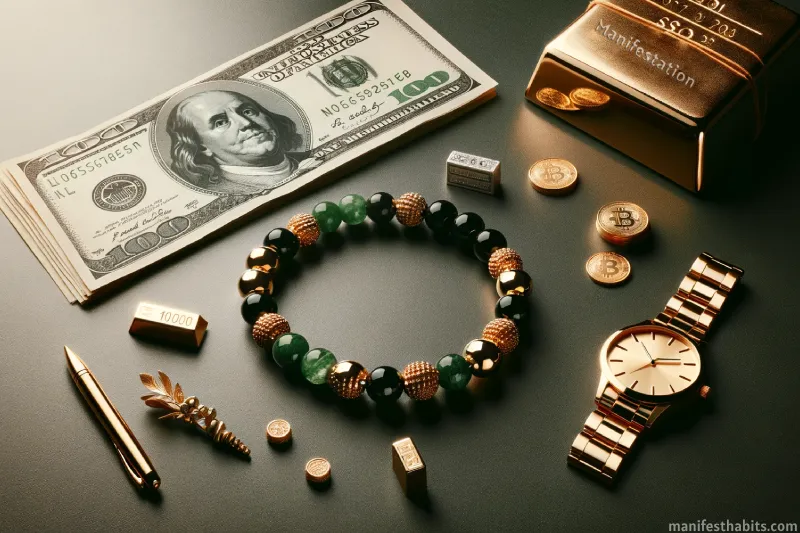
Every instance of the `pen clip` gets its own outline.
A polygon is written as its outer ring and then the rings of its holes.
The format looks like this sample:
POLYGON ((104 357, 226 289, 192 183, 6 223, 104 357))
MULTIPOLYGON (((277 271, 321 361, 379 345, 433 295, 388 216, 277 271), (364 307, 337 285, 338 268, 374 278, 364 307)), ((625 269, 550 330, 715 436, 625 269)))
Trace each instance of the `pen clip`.
POLYGON ((134 468, 129 461, 121 451, 115 444, 115 448, 120 457, 122 463, 135 485, 139 488, 144 488, 146 485, 143 478, 134 468))

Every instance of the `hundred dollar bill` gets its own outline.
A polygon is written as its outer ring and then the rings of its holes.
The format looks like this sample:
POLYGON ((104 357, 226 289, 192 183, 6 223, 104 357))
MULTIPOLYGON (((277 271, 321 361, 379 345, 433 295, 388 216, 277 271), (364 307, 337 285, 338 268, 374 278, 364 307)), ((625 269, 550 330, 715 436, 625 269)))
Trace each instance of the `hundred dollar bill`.
POLYGON ((34 153, 5 162, 0 173, 0 207, 68 299, 82 302, 117 285, 120 281, 280 197, 309 185, 347 164, 346 170, 388 143, 424 131, 494 96, 496 83, 398 0, 353 1, 301 28, 233 60, 87 132, 34 153))

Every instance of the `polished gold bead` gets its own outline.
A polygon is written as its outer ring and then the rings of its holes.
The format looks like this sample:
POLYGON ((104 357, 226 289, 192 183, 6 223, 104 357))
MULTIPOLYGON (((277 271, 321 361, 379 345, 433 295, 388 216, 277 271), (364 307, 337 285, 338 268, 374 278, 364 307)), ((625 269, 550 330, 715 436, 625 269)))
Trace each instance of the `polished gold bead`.
POLYGON ((342 361, 335 364, 331 369, 328 375, 328 383, 333 390, 342 398, 347 399, 357 399, 363 392, 370 380, 370 373, 360 364, 353 361, 342 361))
POLYGON ((247 268, 261 270, 268 273, 273 273, 279 266, 279 256, 277 250, 271 246, 261 246, 253 249, 248 256, 246 262, 247 268))
POLYGON ((258 345, 263 348, 280 336, 290 332, 290 326, 287 320, 283 317, 275 313, 265 313, 258 318, 253 327, 252 332, 253 338, 258 345))
POLYGON ((508 295, 520 295, 525 296, 529 294, 533 291, 533 283, 531 277, 524 270, 510 270, 501 273, 497 278, 496 286, 497 292, 500 297, 508 295))
POLYGON ((393 201, 396 209, 396 217, 399 222, 405 226, 413 227, 419 225, 423 222, 427 206, 426 200, 420 194, 411 192, 413 193, 406 193, 393 201))
POLYGON ((439 372, 434 366, 426 362, 413 362, 406 366, 402 373, 404 380, 404 386, 406 394, 413 399, 422 401, 431 399, 436 394, 439 384, 439 372))
POLYGON ((487 340, 496 345, 503 354, 507 354, 513 351, 519 345, 519 332, 514 322, 505 318, 491 320, 485 327, 482 334, 482 339, 487 340))
POLYGON ((501 273, 512 270, 523 270, 523 263, 521 257, 515 250, 508 248, 501 248, 496 250, 491 254, 488 265, 489 271, 493 278, 497 278, 501 273))
POLYGON ((271 295, 273 292, 273 275, 258 269, 251 268, 245 271, 241 276, 238 283, 238 289, 241 296, 244 296, 253 291, 264 293, 271 295))
POLYGON ((286 228, 297 237, 302 247, 310 246, 316 242, 320 235, 320 228, 315 218, 309 214, 295 214, 288 222, 286 228))

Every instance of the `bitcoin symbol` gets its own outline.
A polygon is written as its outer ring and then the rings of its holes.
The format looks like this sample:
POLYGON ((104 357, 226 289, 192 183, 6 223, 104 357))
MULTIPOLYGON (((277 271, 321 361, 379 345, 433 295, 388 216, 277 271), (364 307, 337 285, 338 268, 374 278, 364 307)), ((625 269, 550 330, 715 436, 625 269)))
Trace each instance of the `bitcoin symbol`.
POLYGON ((629 227, 634 225, 635 221, 633 218, 633 213, 623 208, 613 211, 610 218, 616 227, 629 227))
POLYGON ((620 272, 620 270, 617 266, 618 264, 616 260, 606 259, 603 266, 603 275, 610 277, 614 276, 620 272))
POLYGON ((553 183, 557 183, 564 179, 565 176, 561 168, 554 165, 547 167, 545 171, 545 178, 548 182, 553 183))

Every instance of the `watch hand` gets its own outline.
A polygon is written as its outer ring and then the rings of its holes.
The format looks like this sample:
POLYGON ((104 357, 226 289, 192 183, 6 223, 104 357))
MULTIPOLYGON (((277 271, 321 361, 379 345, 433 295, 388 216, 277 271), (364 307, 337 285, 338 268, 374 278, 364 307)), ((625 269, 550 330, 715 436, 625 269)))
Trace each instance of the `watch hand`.
POLYGON ((654 360, 655 362, 660 361, 681 361, 681 358, 665 358, 659 357, 654 360))
POLYGON ((653 361, 652 363, 648 363, 630 372, 631 374, 635 372, 648 367, 652 367, 660 365, 681 365, 679 358, 676 362, 670 361, 664 359, 658 358, 653 361))
POLYGON ((630 374, 634 373, 645 368, 654 366, 654 364, 652 363, 648 363, 630 372, 630 374))
POLYGON ((654 360, 647 349, 643 342, 641 344, 644 350, 651 362, 654 362, 654 360))

